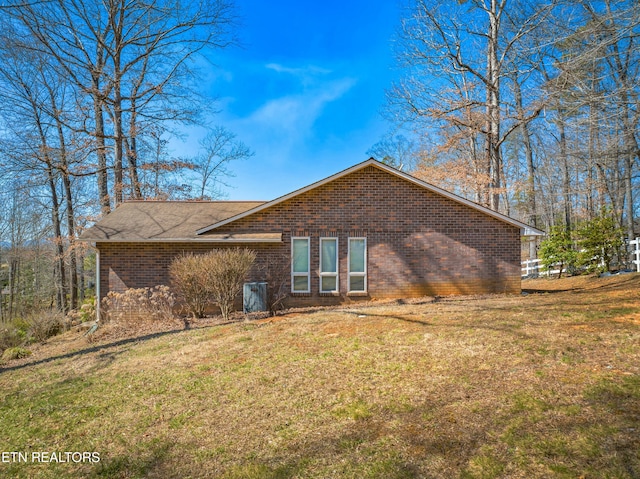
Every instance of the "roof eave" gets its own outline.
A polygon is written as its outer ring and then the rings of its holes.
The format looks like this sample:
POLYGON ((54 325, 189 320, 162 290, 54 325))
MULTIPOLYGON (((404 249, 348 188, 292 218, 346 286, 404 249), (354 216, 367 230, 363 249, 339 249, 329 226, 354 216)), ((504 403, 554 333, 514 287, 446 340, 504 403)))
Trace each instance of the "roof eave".
POLYGON ((536 228, 527 225, 523 228, 521 228, 521 236, 544 236, 547 234, 546 233, 536 228))
POLYGON ((223 239, 216 238, 212 239, 204 238, 178 238, 148 239, 140 238, 118 239, 83 238, 81 241, 96 243, 281 243, 283 239, 239 239, 235 238, 223 239))

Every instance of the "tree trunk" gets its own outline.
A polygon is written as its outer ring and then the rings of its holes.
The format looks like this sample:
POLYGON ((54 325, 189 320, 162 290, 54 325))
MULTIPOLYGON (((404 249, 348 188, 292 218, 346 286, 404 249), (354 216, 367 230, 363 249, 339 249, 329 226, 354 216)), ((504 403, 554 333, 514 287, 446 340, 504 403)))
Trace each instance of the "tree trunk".
POLYGON ((632 177, 633 163, 633 158, 631 154, 625 155, 625 174, 624 178, 625 190, 625 214, 626 220, 625 224, 626 228, 626 233, 629 240, 635 239, 634 224, 634 216, 633 193, 632 177))
POLYGON ((54 169, 48 149, 47 140, 37 104, 32 100, 31 105, 33 109, 34 118, 38 131, 41 148, 41 160, 46 164, 47 178, 47 183, 49 187, 51 198, 51 216, 54 232, 55 254, 54 279, 56 290, 56 305, 59 310, 66 313, 68 311, 67 296, 67 289, 64 256, 65 258, 64 245, 61 228, 60 211, 60 203, 57 191, 54 169))
POLYGON ((63 181, 66 205, 67 207, 66 212, 69 245, 68 249, 69 259, 69 273, 70 309, 77 309, 78 305, 78 285, 77 256, 75 240, 76 238, 74 204, 72 194, 71 182, 68 175, 63 175, 63 181))
POLYGON ((487 163, 489 171, 489 206, 492 210, 499 211, 500 202, 502 165, 500 147, 500 95, 499 91, 500 85, 500 68, 498 58, 499 20, 497 0, 491 0, 491 5, 489 13, 489 31, 487 39, 487 74, 486 79, 487 101, 486 110, 487 118, 486 145, 487 163))
POLYGON ((59 204, 56 191, 55 183, 49 171, 49 181, 51 193, 51 212, 54 229, 55 238, 56 264, 57 275, 56 280, 56 289, 57 293, 56 302, 57 309, 66 313, 68 309, 66 291, 66 280, 64 256, 64 250, 62 238, 59 214, 59 204))
MULTIPOLYGON (((94 108, 95 130, 94 136, 97 144, 96 152, 98 163, 98 167, 97 182, 98 186, 99 202, 101 206, 101 211, 103 216, 107 214, 111 211, 108 187, 108 178, 106 146, 104 125, 103 106, 103 102, 99 95, 95 93, 93 99, 94 108)), ((97 81, 94 85, 97 92, 99 85, 97 81)))
POLYGON ((55 252, 54 275, 54 280, 56 292, 56 306, 59 311, 68 312, 66 290, 66 284, 63 240, 62 238, 59 209, 59 202, 55 182, 55 178, 51 167, 47 167, 47 181, 49 186, 51 197, 51 216, 54 233, 55 252))
MULTIPOLYGON (((64 133, 64 126, 58 114, 59 110, 54 90, 47 83, 47 87, 51 107, 56 125, 56 130, 58 135, 59 151, 59 164, 58 169, 61 174, 66 205, 66 215, 67 229, 68 247, 67 251, 69 259, 69 309, 73 310, 78 307, 78 295, 77 258, 75 248, 75 218, 74 205, 65 134, 64 133)), ((62 242, 62 236, 59 241, 62 242)), ((64 311, 67 311, 66 305, 64 311)))
POLYGON ((85 297, 85 291, 86 287, 84 261, 85 257, 82 251, 78 256, 78 298, 79 304, 83 304, 85 297))
POLYGON ((589 104, 589 141, 588 148, 587 171, 587 179, 588 183, 587 188, 587 203, 588 219, 590 220, 596 217, 598 214, 594 198, 598 193, 598 189, 594 183, 595 181, 593 172, 597 159, 596 160, 597 142, 597 120, 598 122, 597 108, 592 100, 589 104))
POLYGON ((124 201, 123 167, 124 141, 122 119, 122 84, 123 76, 121 59, 123 44, 123 30, 125 6, 123 0, 119 0, 114 2, 109 2, 109 21, 111 25, 111 30, 113 34, 112 44, 112 48, 109 52, 113 65, 113 76, 112 80, 113 94, 113 114, 114 144, 114 193, 116 206, 124 201))
POLYGON ((137 139, 138 135, 137 114, 138 116, 136 99, 138 91, 141 82, 136 82, 133 86, 130 101, 129 128, 129 141, 127 145, 127 157, 129 168, 129 175, 131 183, 132 194, 135 199, 142 199, 142 191, 138 171, 138 150, 137 139))
POLYGON ((537 220, 536 193, 535 186, 535 168, 528 122, 525 119, 525 115, 523 103, 521 86, 516 75, 513 79, 515 101, 521 135, 525 154, 525 159, 527 170, 526 192, 527 204, 527 210, 528 223, 534 227, 538 227, 537 220))
POLYGON ((563 180, 562 181, 562 185, 564 208, 564 219, 566 231, 571 231, 572 223, 572 214, 570 172, 568 157, 567 141, 565 128, 566 118, 565 109, 561 106, 557 106, 558 118, 557 125, 559 137, 559 149, 563 180))
POLYGON ((8 319, 10 320, 15 317, 16 309, 16 297, 18 294, 18 289, 20 274, 20 260, 18 252, 16 248, 12 248, 9 259, 9 290, 8 313, 8 319))
POLYGON ((115 150, 114 153, 114 194, 116 206, 124 201, 123 169, 123 146, 122 123, 121 96, 117 93, 113 99, 116 103, 114 117, 115 150))
POLYGON ((135 108, 135 102, 132 102, 130 115, 129 136, 129 142, 127 150, 127 156, 129 167, 129 173, 132 189, 133 197, 136 199, 142 199, 142 193, 140 181, 138 173, 138 166, 137 162, 138 158, 137 143, 137 127, 136 120, 137 116, 135 108))
POLYGON ((634 133, 634 127, 631 120, 631 114, 626 94, 622 95, 623 107, 623 126, 624 130, 623 134, 624 144, 624 174, 625 214, 625 228, 628 239, 631 240, 635 238, 634 225, 634 211, 633 188, 633 168, 634 162, 638 148, 634 133))

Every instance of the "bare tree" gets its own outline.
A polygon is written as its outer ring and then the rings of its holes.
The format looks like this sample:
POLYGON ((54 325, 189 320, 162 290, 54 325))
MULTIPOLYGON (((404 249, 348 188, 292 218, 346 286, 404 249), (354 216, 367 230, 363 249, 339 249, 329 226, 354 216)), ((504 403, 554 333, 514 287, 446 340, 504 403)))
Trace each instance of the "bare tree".
POLYGON ((598 2, 579 1, 573 4, 573 22, 559 21, 559 29, 566 31, 555 44, 556 50, 553 68, 558 72, 548 77, 555 119, 559 131, 560 158, 566 166, 562 176, 565 208, 564 223, 570 230, 574 216, 594 218, 605 204, 610 204, 629 237, 633 237, 635 213, 634 176, 640 158, 638 144, 638 116, 637 112, 640 63, 637 40, 640 30, 640 10, 636 2, 603 0, 598 2))
POLYGON ((484 140, 483 163, 481 169, 487 179, 480 201, 495 210, 500 209, 500 196, 504 186, 501 146, 509 135, 524 122, 528 122, 540 112, 540 106, 534 106, 524 114, 512 114, 505 105, 503 84, 513 72, 517 48, 524 38, 532 34, 551 13, 553 2, 537 2, 532 6, 527 2, 508 2, 504 0, 472 0, 457 2, 417 0, 411 12, 402 22, 398 56, 401 64, 409 71, 404 80, 394 86, 389 95, 392 110, 408 121, 424 121, 433 126, 452 125, 469 131, 469 147, 477 145, 475 135, 481 135, 484 140), (526 9, 526 15, 518 14, 519 23, 511 21, 515 11, 526 9), (482 114, 482 126, 478 128, 477 119, 482 114))
MULTIPOLYGON (((56 306, 63 311, 77 307, 83 292, 83 252, 76 242, 76 234, 82 213, 77 207, 88 179, 97 180, 93 192, 103 215, 127 197, 140 198, 146 194, 174 196, 189 194, 192 185, 169 184, 175 172, 193 166, 181 160, 167 158, 156 149, 166 142, 164 135, 180 122, 194 123, 204 105, 203 97, 195 93, 195 59, 199 55, 234 43, 235 16, 229 0, 201 0, 187 4, 176 0, 151 0, 143 2, 126 2, 122 0, 51 0, 44 2, 9 1, 3 2, 0 31, 0 113, 6 127, 1 132, 7 168, 25 180, 38 195, 46 195, 49 221, 40 226, 52 235, 54 247, 54 278, 56 306), (152 166, 155 189, 145 188, 143 176, 148 165, 152 166)), ((236 149, 220 150, 231 158, 241 153, 236 149)), ((20 268, 11 268, 11 279, 19 274, 20 268)))
POLYGON ((8 20, 4 23, 12 25, 15 45, 25 50, 35 50, 42 54, 61 75, 77 88, 79 111, 87 114, 80 128, 94 139, 93 147, 97 161, 93 168, 96 173, 98 194, 103 214, 110 212, 110 199, 108 185, 108 171, 107 158, 108 154, 107 135, 104 117, 106 99, 110 93, 111 87, 105 79, 106 55, 104 46, 110 33, 108 25, 104 23, 102 13, 91 4, 76 1, 64 2, 60 0, 40 3, 7 2, 8 20), (29 39, 27 43, 19 44, 19 38, 29 39))
POLYGON ((201 153, 192 160, 192 167, 198 178, 198 190, 197 199, 210 199, 221 195, 220 191, 216 187, 218 183, 222 183, 222 178, 230 176, 232 172, 228 169, 229 163, 249 158, 255 154, 243 143, 236 139, 236 135, 221 126, 214 126, 199 143, 201 153))
MULTIPOLYGON (((58 181, 67 169, 60 162, 60 158, 52 145, 49 131, 50 119, 44 108, 48 101, 47 95, 52 91, 51 83, 41 81, 46 75, 43 62, 35 55, 9 48, 2 51, 0 57, 0 91, 5 101, 0 107, 4 117, 11 120, 6 127, 13 135, 12 145, 5 141, 7 164, 5 171, 12 167, 22 174, 28 181, 32 181, 29 175, 44 173, 45 182, 50 198, 50 214, 55 252, 54 282, 57 291, 56 298, 57 307, 63 311, 67 310, 67 294, 68 290, 61 216, 62 204, 58 190, 58 181)), ((68 211, 73 212, 72 206, 68 204, 68 211)), ((54 78, 48 78, 52 83, 54 78)), ((14 273, 17 268, 11 268, 14 273)), ((11 41, 5 38, 5 42, 11 41)))
POLYGON ((417 154, 417 146, 415 141, 400 133, 395 133, 391 132, 384 137, 370 148, 365 154, 370 155, 382 162, 403 170, 411 170, 415 167, 417 154))
MULTIPOLYGON (((230 30, 233 25, 233 16, 230 3, 225 0, 201 0, 187 9, 183 3, 167 1, 156 1, 149 3, 130 3, 121 0, 108 3, 107 16, 112 34, 111 41, 105 44, 108 61, 108 77, 114 93, 108 98, 114 129, 114 170, 116 203, 123 201, 123 160, 125 149, 124 115, 130 115, 129 131, 137 135, 136 119, 142 117, 160 121, 192 120, 194 103, 188 101, 175 86, 180 82, 180 88, 194 94, 187 86, 191 71, 190 60, 205 48, 220 48, 228 45, 234 40, 230 30), (193 108, 184 108, 188 104, 193 108)), ((135 140, 129 142, 130 173, 133 181, 137 178, 135 140)), ((134 183, 132 187, 135 196, 138 192, 134 183)))
POLYGON ((640 54, 638 50, 638 37, 640 33, 640 8, 636 2, 614 2, 606 0, 603 3, 604 11, 596 10, 591 3, 584 1, 581 3, 589 18, 589 28, 605 54, 604 58, 613 84, 613 98, 621 135, 621 155, 623 159, 622 175, 625 204, 624 212, 626 232, 629 239, 634 238, 634 207, 632 182, 634 165, 640 158, 640 149, 637 138, 638 130, 638 76, 640 72, 640 54))
POLYGON ((35 48, 48 57, 60 74, 65 76, 77 89, 79 111, 91 112, 86 118, 81 131, 93 137, 96 159, 95 171, 98 179, 98 193, 103 213, 110 211, 112 199, 117 204, 124 199, 124 157, 128 158, 132 197, 142 194, 137 183, 138 169, 137 143, 141 118, 158 123, 169 121, 193 121, 198 102, 186 101, 185 93, 192 93, 188 81, 193 72, 191 60, 206 49, 225 47, 234 41, 233 31, 235 20, 231 3, 226 0, 201 0, 187 5, 176 0, 152 0, 148 2, 53 0, 44 4, 26 4, 22 2, 9 2, 6 10, 13 25, 25 36, 35 39, 35 43, 27 48, 35 48), (109 153, 113 158, 113 191, 108 189, 109 153), (108 132, 104 116, 109 115, 113 128, 108 132), (128 126, 129 139, 125 133, 125 122, 128 126))
POLYGON ((12 175, 3 179, 4 190, 0 196, 3 202, 3 223, 0 227, 0 242, 5 250, 4 257, 7 265, 6 278, 1 282, 7 285, 3 289, 0 304, 3 319, 10 320, 35 308, 52 306, 56 293, 51 280, 54 263, 50 245, 44 240, 51 234, 50 225, 45 219, 48 214, 48 206, 37 199, 38 189, 27 183, 23 177, 12 175))

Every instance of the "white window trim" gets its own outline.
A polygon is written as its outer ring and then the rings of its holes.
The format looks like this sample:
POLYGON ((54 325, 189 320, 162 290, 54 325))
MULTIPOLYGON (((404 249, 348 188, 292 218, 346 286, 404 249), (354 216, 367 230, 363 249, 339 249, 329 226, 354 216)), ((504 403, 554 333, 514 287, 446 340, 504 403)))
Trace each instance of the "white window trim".
POLYGON ((335 293, 339 292, 339 241, 337 237, 321 237, 319 241, 319 264, 318 266, 320 279, 319 282, 319 293, 335 293), (322 255, 323 250, 322 245, 323 241, 335 241, 336 247, 336 253, 335 272, 323 272, 322 270, 323 260, 322 255), (335 289, 331 290, 322 290, 322 277, 335 277, 336 281, 336 285, 335 289))
POLYGON ((311 268, 310 259, 311 254, 310 247, 310 237, 291 237, 291 293, 300 293, 302 294, 311 292, 310 287, 310 272, 311 268), (308 268, 306 273, 294 272, 294 240, 307 240, 307 251, 308 255, 307 260, 307 264, 308 268), (305 291, 293 289, 295 285, 294 278, 297 277, 302 277, 306 275, 307 281, 307 287, 305 291))
POLYGON ((367 237, 348 237, 348 257, 347 261, 348 273, 348 293, 368 293, 368 269, 367 262, 368 258, 367 237), (351 272, 351 260, 350 262, 351 254, 351 240, 364 240, 364 272, 351 272), (364 277, 364 290, 359 290, 353 291, 351 287, 351 278, 356 276, 359 277, 364 277))

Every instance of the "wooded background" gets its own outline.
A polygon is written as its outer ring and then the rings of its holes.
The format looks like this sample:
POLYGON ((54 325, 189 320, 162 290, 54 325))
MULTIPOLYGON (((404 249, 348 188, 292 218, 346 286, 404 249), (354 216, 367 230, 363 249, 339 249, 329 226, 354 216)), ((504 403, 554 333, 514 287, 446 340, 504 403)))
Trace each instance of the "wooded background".
MULTIPOLYGON (((203 199, 219 197, 231 161, 252 156, 253 152, 223 126, 204 124, 209 130, 196 156, 173 156, 166 147, 184 125, 201 125, 211 113, 211 104, 198 87, 200 68, 212 51, 235 45, 238 24, 233 3, 226 0, 177 1, 69 0, 27 1, 9 0, 0 4, 0 300, 0 319, 15 317, 28 309, 53 307, 65 312, 77 308, 92 285, 94 259, 87 246, 75 240, 84 228, 126 199, 203 199)), ((389 87, 383 113, 391 128, 367 153, 418 177, 542 229, 559 227, 570 233, 596 217, 610 216, 629 239, 635 237, 638 200, 638 121, 640 5, 635 1, 416 0, 405 5, 394 43, 399 79, 389 87)))

